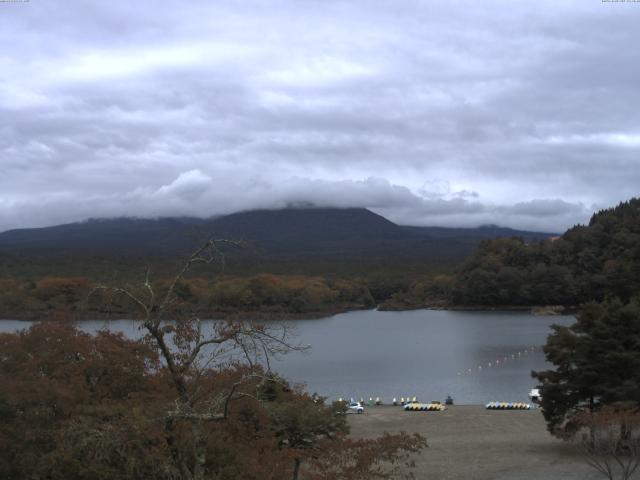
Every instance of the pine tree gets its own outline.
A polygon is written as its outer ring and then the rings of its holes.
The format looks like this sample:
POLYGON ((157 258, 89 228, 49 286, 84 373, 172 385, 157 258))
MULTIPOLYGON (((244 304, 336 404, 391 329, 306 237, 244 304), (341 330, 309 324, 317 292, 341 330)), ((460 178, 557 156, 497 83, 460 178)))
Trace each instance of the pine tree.
POLYGON ((640 299, 636 298, 625 304, 615 297, 600 303, 591 302, 585 305, 578 316, 576 323, 569 327, 555 325, 544 349, 547 360, 555 366, 554 370, 533 372, 533 376, 541 382, 542 408, 549 430, 557 434, 571 434, 575 426, 571 420, 579 412, 597 410, 603 406, 621 403, 631 403, 640 408, 640 299))

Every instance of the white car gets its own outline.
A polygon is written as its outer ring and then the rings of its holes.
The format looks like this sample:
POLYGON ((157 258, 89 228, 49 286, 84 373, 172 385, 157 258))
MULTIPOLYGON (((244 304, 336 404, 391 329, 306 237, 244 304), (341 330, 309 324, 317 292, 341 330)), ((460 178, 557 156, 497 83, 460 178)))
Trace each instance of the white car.
POLYGON ((354 413, 361 414, 364 412, 364 408, 360 402, 350 402, 347 408, 347 412, 345 413, 354 413))
POLYGON ((539 389, 535 388, 533 390, 532 388, 528 395, 532 402, 536 403, 540 403, 541 401, 541 395, 539 389))

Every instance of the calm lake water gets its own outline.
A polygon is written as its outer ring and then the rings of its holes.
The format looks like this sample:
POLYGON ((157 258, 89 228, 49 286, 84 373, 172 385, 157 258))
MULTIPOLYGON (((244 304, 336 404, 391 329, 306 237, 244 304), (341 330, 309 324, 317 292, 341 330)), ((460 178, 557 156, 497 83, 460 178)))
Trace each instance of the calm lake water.
MULTIPOLYGON (((470 312, 418 310, 403 312, 356 311, 320 319, 287 321, 287 325, 293 325, 297 342, 312 346, 308 353, 296 352, 286 355, 272 363, 272 368, 294 382, 306 382, 307 389, 335 399, 339 397, 379 397, 388 403, 394 397, 417 396, 421 401, 442 400, 450 394, 458 404, 482 404, 492 400, 505 401, 528 401, 527 392, 536 385, 529 372, 548 368, 541 349, 553 323, 568 325, 574 322, 574 317, 547 317, 518 312, 470 312)), ((86 321, 79 324, 83 330, 92 331, 104 328, 123 332, 132 338, 140 335, 136 322, 129 320, 112 321, 86 321)), ((28 327, 29 323, 4 320, 0 322, 0 331, 7 332, 28 327)))

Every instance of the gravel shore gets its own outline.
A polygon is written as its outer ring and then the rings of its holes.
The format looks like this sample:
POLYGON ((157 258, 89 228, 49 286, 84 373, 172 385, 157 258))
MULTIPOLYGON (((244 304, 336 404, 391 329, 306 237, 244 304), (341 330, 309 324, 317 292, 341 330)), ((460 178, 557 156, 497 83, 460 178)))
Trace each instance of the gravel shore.
POLYGON ((604 478, 588 467, 572 446, 554 438, 546 430, 540 410, 518 411, 514 410, 502 411, 487 410, 481 406, 454 406, 443 412, 407 412, 400 407, 381 406, 366 408, 365 413, 360 415, 349 415, 352 435, 356 437, 374 437, 386 432, 404 432, 424 434, 430 446, 415 457, 416 467, 415 474, 417 479, 476 480, 594 480, 604 478))

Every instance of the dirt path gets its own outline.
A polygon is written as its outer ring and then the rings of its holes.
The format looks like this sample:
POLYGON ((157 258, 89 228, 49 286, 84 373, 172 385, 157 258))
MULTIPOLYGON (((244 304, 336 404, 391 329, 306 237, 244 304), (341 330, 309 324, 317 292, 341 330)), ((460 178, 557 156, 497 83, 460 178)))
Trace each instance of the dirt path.
POLYGON ((426 437, 429 445, 415 460, 417 467, 415 471, 417 479, 484 480, 595 480, 604 478, 587 466, 572 447, 552 437, 547 431, 540 411, 492 411, 480 406, 454 406, 443 412, 406 412, 400 407, 382 406, 367 408, 363 415, 349 415, 352 435, 356 437, 367 437, 381 435, 384 431, 393 432, 403 431, 420 433, 426 437))

